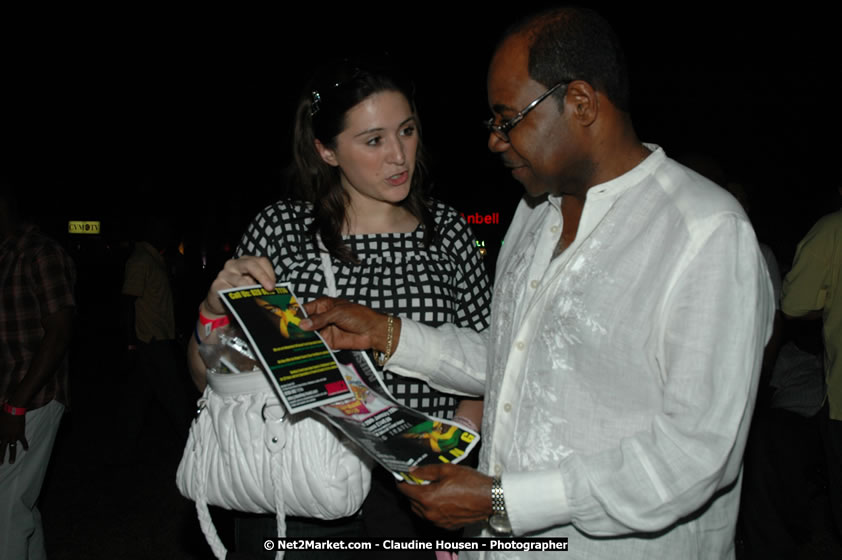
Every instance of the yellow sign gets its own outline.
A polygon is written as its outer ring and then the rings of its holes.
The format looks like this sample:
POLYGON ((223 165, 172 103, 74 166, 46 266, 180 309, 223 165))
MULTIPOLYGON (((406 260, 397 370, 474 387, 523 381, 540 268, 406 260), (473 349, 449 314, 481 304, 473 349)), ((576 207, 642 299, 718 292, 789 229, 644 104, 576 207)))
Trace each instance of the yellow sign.
POLYGON ((68 232, 72 234, 100 234, 100 221, 70 221, 68 225, 68 232))

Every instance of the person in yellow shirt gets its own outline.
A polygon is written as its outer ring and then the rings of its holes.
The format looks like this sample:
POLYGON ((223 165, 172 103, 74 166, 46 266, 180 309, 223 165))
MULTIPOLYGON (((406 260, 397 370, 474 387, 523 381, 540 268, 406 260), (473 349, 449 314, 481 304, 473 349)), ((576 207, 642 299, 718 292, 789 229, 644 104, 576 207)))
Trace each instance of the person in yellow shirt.
POLYGON ((826 402, 820 414, 823 421, 823 436, 828 464, 829 490, 837 536, 842 536, 842 355, 842 295, 840 291, 840 274, 842 270, 842 209, 823 217, 816 223, 798 245, 792 268, 783 282, 781 308, 786 318, 822 319, 824 350, 824 362, 827 390, 826 402))

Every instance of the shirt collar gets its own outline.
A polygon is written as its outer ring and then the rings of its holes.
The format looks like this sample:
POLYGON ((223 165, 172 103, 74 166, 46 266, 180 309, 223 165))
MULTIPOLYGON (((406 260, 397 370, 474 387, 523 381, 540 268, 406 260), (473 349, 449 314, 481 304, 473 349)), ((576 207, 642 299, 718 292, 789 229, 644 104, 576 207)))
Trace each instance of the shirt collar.
POLYGON ((653 170, 663 162, 666 156, 662 148, 654 144, 643 144, 652 152, 634 167, 625 173, 606 182, 595 186, 588 190, 587 199, 606 197, 615 197, 630 188, 640 183, 643 179, 651 174, 653 170))
MULTIPOLYGON (((587 200, 596 198, 613 197, 619 196, 624 191, 639 183, 645 177, 651 174, 653 170, 663 162, 667 156, 661 147, 655 144, 643 143, 652 152, 637 165, 625 173, 606 182, 591 187, 587 192, 587 200)), ((551 206, 560 209, 562 196, 549 196, 548 201, 551 206)))

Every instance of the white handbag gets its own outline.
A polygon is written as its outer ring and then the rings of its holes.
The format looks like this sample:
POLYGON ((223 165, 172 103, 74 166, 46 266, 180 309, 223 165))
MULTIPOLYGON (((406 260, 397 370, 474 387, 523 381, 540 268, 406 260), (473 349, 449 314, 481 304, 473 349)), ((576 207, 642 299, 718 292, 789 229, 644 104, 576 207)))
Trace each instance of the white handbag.
MULTIPOLYGON (((285 536, 285 515, 308 517, 330 520, 350 516, 359 510, 370 488, 372 460, 336 430, 312 413, 287 416, 262 371, 232 374, 221 374, 208 370, 207 387, 198 403, 199 411, 191 426, 185 450, 176 475, 177 487, 183 495, 195 501, 201 528, 214 554, 221 560, 226 557, 226 550, 212 522, 208 505, 245 512, 276 513, 279 537, 285 536)), ((326 260, 329 292, 335 292, 332 271, 326 260)))
POLYGON ((350 516, 359 510, 370 488, 371 459, 333 429, 312 415, 303 414, 293 418, 281 415, 283 410, 262 372, 221 374, 208 371, 208 387, 199 401, 200 410, 191 427, 184 454, 177 470, 176 481, 181 494, 195 501, 203 533, 217 558, 224 559, 226 551, 211 520, 208 504, 244 512, 277 514, 278 536, 285 535, 285 515, 332 519, 350 516))

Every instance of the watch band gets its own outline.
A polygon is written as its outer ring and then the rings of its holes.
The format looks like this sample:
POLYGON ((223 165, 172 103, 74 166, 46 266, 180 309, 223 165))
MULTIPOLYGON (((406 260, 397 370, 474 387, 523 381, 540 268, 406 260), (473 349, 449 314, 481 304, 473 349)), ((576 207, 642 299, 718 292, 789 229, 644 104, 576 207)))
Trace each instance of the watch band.
POLYGON ((498 476, 492 479, 491 493, 492 511, 494 515, 507 515, 503 490, 501 479, 498 476))
POLYGON ((491 530, 500 535, 511 535, 513 531, 508 515, 506 507, 501 479, 498 477, 492 478, 491 492, 492 514, 487 521, 491 530))

